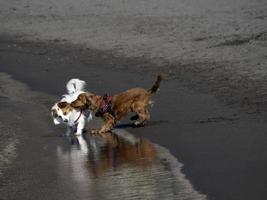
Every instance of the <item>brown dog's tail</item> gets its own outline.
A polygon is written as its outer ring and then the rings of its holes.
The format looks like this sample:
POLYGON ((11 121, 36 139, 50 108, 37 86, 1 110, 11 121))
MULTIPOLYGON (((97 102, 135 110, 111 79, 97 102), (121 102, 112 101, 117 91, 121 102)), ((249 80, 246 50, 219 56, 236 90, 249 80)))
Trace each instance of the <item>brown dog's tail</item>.
POLYGON ((161 74, 157 76, 157 79, 153 86, 147 91, 152 94, 156 92, 157 92, 158 89, 160 85, 160 83, 164 78, 165 77, 161 74))

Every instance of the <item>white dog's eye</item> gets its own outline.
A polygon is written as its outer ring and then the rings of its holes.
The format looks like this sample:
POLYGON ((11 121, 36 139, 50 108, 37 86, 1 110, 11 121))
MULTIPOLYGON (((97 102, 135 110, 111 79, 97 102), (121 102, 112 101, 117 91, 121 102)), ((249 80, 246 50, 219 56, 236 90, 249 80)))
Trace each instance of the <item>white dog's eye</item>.
POLYGON ((68 112, 63 112, 64 115, 68 114, 66 113, 68 112))

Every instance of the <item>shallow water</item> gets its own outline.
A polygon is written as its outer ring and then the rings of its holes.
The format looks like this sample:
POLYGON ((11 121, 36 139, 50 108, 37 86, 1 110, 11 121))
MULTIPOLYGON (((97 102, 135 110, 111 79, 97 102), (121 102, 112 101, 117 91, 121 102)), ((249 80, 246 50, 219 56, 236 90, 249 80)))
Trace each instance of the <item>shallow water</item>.
POLYGON ((178 162, 176 158, 172 156, 168 150, 143 138, 139 138, 121 129, 117 129, 114 133, 108 133, 102 136, 90 136, 87 134, 82 136, 66 138, 66 142, 70 143, 70 148, 64 149, 60 146, 57 147, 58 164, 60 179, 65 179, 70 176, 75 183, 75 187, 82 198, 95 199, 180 199, 182 200, 205 199, 205 196, 195 191, 189 182, 181 171, 182 164, 178 162))

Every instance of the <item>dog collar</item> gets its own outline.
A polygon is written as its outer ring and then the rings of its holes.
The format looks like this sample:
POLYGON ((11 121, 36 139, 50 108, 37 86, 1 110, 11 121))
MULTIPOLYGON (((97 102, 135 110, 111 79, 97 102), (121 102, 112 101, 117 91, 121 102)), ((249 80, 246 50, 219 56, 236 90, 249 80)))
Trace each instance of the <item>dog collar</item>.
POLYGON ((82 110, 81 108, 80 113, 78 117, 74 122, 74 124, 76 124, 80 118, 82 114, 82 110))

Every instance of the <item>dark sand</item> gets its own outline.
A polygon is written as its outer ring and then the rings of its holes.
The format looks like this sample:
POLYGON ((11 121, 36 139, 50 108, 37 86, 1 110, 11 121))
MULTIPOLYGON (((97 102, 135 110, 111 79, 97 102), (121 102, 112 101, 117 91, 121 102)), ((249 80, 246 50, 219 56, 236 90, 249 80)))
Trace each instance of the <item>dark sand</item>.
MULTIPOLYGON (((138 86, 149 88, 153 82, 157 73, 166 69, 151 68, 150 62, 140 59, 129 59, 113 55, 106 52, 86 49, 64 44, 46 43, 34 43, 26 41, 17 41, 7 37, 0 40, 0 71, 10 74, 13 78, 26 84, 37 93, 33 97, 29 94, 11 88, 3 93, 0 104, 9 106, 1 106, 1 121, 7 127, 16 128, 14 137, 20 141, 16 149, 17 157, 12 159, 5 169, 1 195, 5 199, 11 199, 9 195, 16 190, 15 197, 21 196, 25 199, 30 199, 24 191, 31 189, 29 194, 36 194, 30 198, 44 197, 42 199, 73 199, 77 196, 71 190, 76 190, 75 186, 67 183, 67 178, 57 182, 53 177, 58 177, 60 170, 54 167, 57 158, 53 151, 55 147, 64 143, 64 139, 57 137, 64 129, 53 127, 48 111, 56 96, 65 93, 65 83, 69 78, 78 77, 87 81, 89 90, 99 94, 107 92, 113 94, 129 88, 138 86), (28 177, 23 186, 23 179, 16 179, 22 170, 27 170, 21 173, 28 177), (55 194, 59 188, 67 191, 50 198, 48 194, 55 194), (32 172, 39 168, 40 163, 42 171, 34 172, 34 177, 30 178, 32 172), (146 68, 137 68, 145 64, 146 68), (20 120, 14 120, 18 114, 20 120), (24 99, 23 104, 19 99, 24 99), (56 184, 58 188, 53 188, 56 184), (23 94, 23 98, 19 96, 23 94), (28 157, 29 153, 32 157, 28 157)), ((224 101, 219 101, 211 95, 201 93, 183 86, 183 82, 171 75, 172 79, 163 81, 160 94, 155 96, 155 105, 151 110, 151 122, 144 128, 132 128, 126 119, 120 126, 135 135, 144 137, 159 145, 166 147, 184 166, 182 170, 193 185, 196 190, 203 194, 207 195, 208 199, 223 200, 238 200, 253 199, 262 200, 267 198, 267 191, 266 187, 267 179, 266 169, 267 165, 267 140, 265 132, 267 127, 264 116, 258 112, 250 114, 236 106, 226 106, 224 101)), ((190 78, 194 79, 196 74, 192 73, 190 78)))

